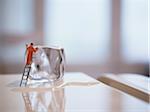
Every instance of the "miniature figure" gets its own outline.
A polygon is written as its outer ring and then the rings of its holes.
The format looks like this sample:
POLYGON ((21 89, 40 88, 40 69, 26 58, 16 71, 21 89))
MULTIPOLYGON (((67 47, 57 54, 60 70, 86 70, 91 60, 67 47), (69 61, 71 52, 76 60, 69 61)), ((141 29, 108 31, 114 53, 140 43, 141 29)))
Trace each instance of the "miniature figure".
POLYGON ((32 42, 29 46, 27 44, 26 46, 27 52, 26 65, 31 65, 32 61, 32 57, 33 53, 37 51, 38 49, 39 48, 35 48, 34 49, 33 44, 32 42))
POLYGON ((32 61, 32 57, 33 53, 37 51, 38 49, 39 48, 35 48, 34 49, 33 44, 32 42, 29 46, 27 44, 26 47, 27 56, 26 59, 26 63, 22 77, 20 84, 20 86, 24 86, 22 85, 26 86, 29 76, 31 68, 32 61))

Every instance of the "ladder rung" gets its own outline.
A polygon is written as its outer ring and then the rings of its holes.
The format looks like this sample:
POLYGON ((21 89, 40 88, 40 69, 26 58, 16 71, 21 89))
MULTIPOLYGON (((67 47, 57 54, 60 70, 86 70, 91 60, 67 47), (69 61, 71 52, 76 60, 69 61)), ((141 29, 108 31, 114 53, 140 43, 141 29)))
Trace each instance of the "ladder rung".
POLYGON ((22 77, 27 77, 29 75, 25 75, 22 77))
POLYGON ((27 83, 23 81, 22 83, 27 83))
POLYGON ((32 67, 30 66, 26 66, 25 69, 28 68, 28 69, 32 67))
POLYGON ((23 78, 25 77, 26 79, 28 76, 29 75, 24 75, 23 78))
POLYGON ((22 77, 20 84, 21 87, 23 83, 24 84, 26 85, 28 80, 28 79, 31 67, 31 65, 25 65, 24 71, 22 77))
POLYGON ((29 70, 30 69, 25 69, 24 73, 25 72, 28 72, 29 70))
POLYGON ((25 73, 22 75, 26 76, 30 73, 25 73))

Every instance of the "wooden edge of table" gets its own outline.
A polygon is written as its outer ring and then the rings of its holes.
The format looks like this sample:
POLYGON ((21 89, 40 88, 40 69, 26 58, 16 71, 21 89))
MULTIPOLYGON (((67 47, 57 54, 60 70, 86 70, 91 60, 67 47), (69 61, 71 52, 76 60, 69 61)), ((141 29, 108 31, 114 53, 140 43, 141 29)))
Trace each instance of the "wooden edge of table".
POLYGON ((141 90, 132 86, 126 84, 126 83, 119 81, 107 76, 102 76, 99 78, 97 79, 105 84, 120 90, 131 95, 140 99, 148 103, 150 103, 150 94, 147 92, 141 90))

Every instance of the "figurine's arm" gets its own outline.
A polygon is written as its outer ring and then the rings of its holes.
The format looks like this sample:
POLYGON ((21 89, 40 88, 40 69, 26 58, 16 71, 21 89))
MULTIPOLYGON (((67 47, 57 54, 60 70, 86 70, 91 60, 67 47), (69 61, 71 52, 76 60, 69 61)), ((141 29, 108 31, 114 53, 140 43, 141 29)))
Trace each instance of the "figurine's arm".
POLYGON ((32 51, 36 52, 38 49, 38 47, 32 49, 34 50, 32 51))

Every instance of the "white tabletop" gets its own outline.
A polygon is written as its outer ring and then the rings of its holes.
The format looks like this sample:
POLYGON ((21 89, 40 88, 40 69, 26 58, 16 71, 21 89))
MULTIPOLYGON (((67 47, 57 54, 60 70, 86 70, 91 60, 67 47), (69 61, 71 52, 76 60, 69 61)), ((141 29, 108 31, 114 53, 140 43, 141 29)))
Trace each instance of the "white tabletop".
POLYGON ((42 84, 38 85, 37 82, 35 85, 31 84, 28 87, 22 88, 18 86, 22 75, 16 74, 0 75, 0 89, 1 87, 0 96, 0 111, 3 112, 28 112, 32 111, 37 112, 148 112, 148 106, 149 104, 143 101, 129 95, 118 90, 112 88, 82 73, 65 73, 63 81, 63 83, 58 84, 54 86, 50 86, 47 84, 42 84))

